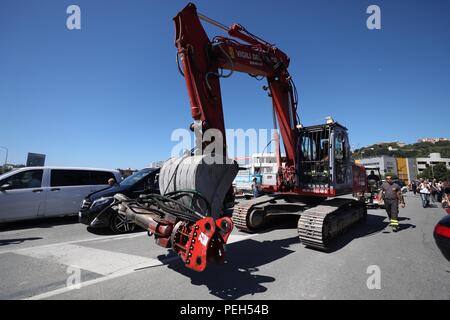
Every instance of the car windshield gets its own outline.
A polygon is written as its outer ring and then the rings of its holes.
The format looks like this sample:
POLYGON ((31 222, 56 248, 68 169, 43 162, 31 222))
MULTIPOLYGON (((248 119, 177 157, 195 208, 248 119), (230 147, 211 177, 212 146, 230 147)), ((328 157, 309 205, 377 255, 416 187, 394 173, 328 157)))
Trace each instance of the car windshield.
POLYGON ((122 181, 120 183, 121 186, 129 186, 133 185, 138 182, 143 178, 150 172, 152 171, 151 169, 147 168, 141 170, 126 178, 122 181))

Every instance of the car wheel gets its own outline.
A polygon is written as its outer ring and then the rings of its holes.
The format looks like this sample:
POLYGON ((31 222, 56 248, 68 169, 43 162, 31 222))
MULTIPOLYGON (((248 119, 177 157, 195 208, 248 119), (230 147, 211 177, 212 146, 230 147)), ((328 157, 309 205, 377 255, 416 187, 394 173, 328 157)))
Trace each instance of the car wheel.
POLYGON ((116 214, 112 214, 110 221, 110 229, 115 233, 120 234, 134 231, 135 227, 135 223, 134 225, 130 220, 126 219, 123 215, 115 213, 116 214))

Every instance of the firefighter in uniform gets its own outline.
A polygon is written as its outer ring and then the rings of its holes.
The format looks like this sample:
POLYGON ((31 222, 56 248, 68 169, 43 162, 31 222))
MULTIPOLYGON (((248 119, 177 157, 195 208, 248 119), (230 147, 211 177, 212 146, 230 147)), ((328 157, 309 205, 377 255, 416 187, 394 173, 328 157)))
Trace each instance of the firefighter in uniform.
POLYGON ((386 182, 383 182, 380 192, 379 197, 384 203, 385 208, 389 219, 390 219, 390 226, 394 232, 398 231, 399 229, 398 215, 399 209, 399 202, 404 209, 405 205, 403 195, 402 195, 400 186, 395 183, 394 184, 391 176, 386 176, 386 182))

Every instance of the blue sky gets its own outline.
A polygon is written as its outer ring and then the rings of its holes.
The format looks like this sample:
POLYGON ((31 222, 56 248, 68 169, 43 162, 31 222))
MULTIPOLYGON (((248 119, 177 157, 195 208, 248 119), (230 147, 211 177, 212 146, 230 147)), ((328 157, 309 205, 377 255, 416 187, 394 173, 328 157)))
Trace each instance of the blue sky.
MULTIPOLYGON (((46 153, 48 165, 119 167, 142 167, 153 161, 167 158, 175 143, 170 141, 172 130, 186 127, 192 122, 185 84, 178 72, 175 62, 174 31, 172 17, 189 2, 185 1, 54 0, 48 1, 0 0, 0 144, 9 148, 9 163, 25 163, 27 152, 46 153), (72 3, 81 7, 82 29, 70 31, 66 28, 66 9, 72 3)), ((296 83, 300 98, 299 114, 303 124, 310 125, 322 122, 326 116, 331 115, 349 128, 351 144, 356 147, 383 141, 414 142, 418 137, 450 136, 450 1, 368 1, 336 0, 220 1, 199 1, 195 2, 200 12, 227 25, 237 22, 264 39, 275 44, 291 57, 290 71, 296 83), (382 30, 368 30, 366 26, 366 7, 375 3, 381 8, 382 30)), ((227 128, 272 128, 271 103, 261 88, 263 84, 243 74, 235 74, 221 83, 227 128)), ((221 34, 220 30, 206 27, 210 36, 221 34)), ((0 150, 0 162, 4 161, 4 151, 0 150)))

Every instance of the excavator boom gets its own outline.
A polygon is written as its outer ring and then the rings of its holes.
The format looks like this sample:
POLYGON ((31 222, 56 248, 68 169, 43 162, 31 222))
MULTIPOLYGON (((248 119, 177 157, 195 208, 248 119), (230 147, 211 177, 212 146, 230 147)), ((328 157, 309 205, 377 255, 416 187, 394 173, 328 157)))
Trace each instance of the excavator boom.
POLYGON ((288 56, 276 47, 251 34, 238 24, 228 28, 217 22, 198 13, 194 4, 189 4, 175 16, 176 44, 179 60, 186 83, 190 102, 192 117, 201 126, 200 130, 217 129, 225 136, 224 120, 219 78, 230 76, 232 72, 243 72, 255 76, 267 77, 268 86, 279 125, 286 152, 286 166, 293 166, 295 162, 295 148, 297 119, 296 114, 296 102, 293 92, 293 85, 291 77, 288 72, 289 60, 288 56), (227 32, 231 36, 247 43, 239 43, 235 39, 219 36, 210 41, 200 21, 201 19, 218 27, 227 32), (224 74, 222 70, 228 70, 228 74, 224 74))

